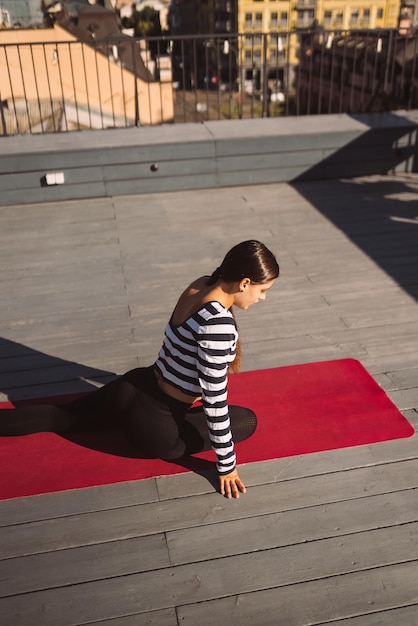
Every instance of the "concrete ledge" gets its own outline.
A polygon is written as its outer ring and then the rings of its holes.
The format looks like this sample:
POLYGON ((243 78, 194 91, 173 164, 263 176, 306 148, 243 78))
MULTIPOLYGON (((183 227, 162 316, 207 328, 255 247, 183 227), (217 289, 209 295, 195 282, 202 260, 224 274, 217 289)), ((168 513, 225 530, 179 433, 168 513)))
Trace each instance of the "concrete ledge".
POLYGON ((20 204, 71 199, 252 184, 317 179, 342 178, 386 173, 418 171, 417 135, 418 111, 356 115, 329 115, 212 122, 99 131, 86 131, 58 134, 5 137, 0 139, 0 205, 20 204), (46 174, 63 173, 64 183, 47 185, 46 174))

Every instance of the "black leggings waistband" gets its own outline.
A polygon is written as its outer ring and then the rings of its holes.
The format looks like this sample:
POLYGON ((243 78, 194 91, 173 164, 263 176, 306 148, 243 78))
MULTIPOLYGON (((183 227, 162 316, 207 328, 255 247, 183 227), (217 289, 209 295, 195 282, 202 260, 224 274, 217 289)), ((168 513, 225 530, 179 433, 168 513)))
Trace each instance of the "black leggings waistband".
POLYGON ((137 368, 130 371, 123 375, 121 378, 128 381, 138 389, 144 393, 161 402, 171 409, 180 412, 186 412, 189 410, 193 403, 186 403, 172 397, 165 393, 159 386, 154 365, 144 368, 137 368))

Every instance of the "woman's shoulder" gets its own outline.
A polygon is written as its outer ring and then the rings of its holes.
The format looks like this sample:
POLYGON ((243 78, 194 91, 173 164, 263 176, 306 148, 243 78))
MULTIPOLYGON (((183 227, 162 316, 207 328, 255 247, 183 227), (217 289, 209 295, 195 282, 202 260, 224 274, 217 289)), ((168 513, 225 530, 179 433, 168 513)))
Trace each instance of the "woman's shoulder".
POLYGON ((228 309, 220 302, 214 299, 203 302, 201 308, 198 312, 203 318, 207 320, 211 319, 228 320, 235 321, 232 312, 228 309))
POLYGON ((182 325, 204 308, 209 300, 210 289, 207 284, 207 277, 200 277, 191 283, 183 292, 180 297, 172 314, 171 321, 176 326, 182 325))
POLYGON ((204 304, 194 317, 194 324, 199 335, 203 336, 215 336, 219 339, 223 338, 223 340, 233 341, 237 339, 238 334, 236 322, 232 312, 227 309, 218 301, 209 301, 204 304))

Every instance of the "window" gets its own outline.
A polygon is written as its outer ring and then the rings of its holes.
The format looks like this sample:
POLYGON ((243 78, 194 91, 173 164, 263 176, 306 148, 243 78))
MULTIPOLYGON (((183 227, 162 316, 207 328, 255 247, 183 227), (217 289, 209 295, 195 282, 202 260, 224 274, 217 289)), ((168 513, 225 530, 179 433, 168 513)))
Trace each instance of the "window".
POLYGON ((282 11, 280 15, 280 24, 286 26, 288 22, 288 12, 286 11, 282 11))
POLYGON ((367 8, 363 10, 363 18, 364 22, 368 23, 370 20, 370 9, 367 8))
POLYGON ((281 34, 273 33, 275 34, 271 34, 270 45, 273 45, 279 49, 285 45, 287 41, 287 34, 285 33, 279 33, 281 34))
POLYGON ((278 24, 278 13, 276 12, 272 12, 270 18, 270 25, 273 26, 277 26, 278 24))
POLYGON ((383 8, 379 8, 377 11, 377 17, 378 19, 382 19, 383 17, 383 8))
POLYGON ((249 27, 252 25, 252 13, 246 13, 245 16, 245 24, 248 28, 249 27))
POLYGON ((280 46, 274 48, 270 48, 269 51, 270 60, 274 62, 278 62, 282 59, 285 59, 286 53, 285 49, 284 48, 282 43, 280 46))
POLYGON ((342 12, 338 12, 336 15, 335 19, 335 23, 338 24, 342 24, 343 20, 343 14, 342 12))
POLYGON ((351 20, 350 18, 351 24, 357 24, 359 20, 359 11, 358 9, 354 9, 351 14, 351 20))
POLYGON ((328 24, 327 25, 331 24, 332 20, 332 11, 328 10, 327 9, 324 13, 324 24, 328 24))
POLYGON ((262 13, 256 13, 255 16, 255 26, 262 26, 262 13))

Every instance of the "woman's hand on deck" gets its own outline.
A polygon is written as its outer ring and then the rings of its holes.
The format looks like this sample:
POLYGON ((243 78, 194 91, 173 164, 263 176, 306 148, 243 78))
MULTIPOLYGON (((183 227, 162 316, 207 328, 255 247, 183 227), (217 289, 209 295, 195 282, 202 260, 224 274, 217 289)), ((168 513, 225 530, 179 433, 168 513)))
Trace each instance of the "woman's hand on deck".
POLYGON ((246 490, 244 483, 241 480, 236 469, 234 471, 228 474, 219 476, 220 484, 220 493, 229 499, 232 497, 239 498, 240 492, 245 494, 246 490))

